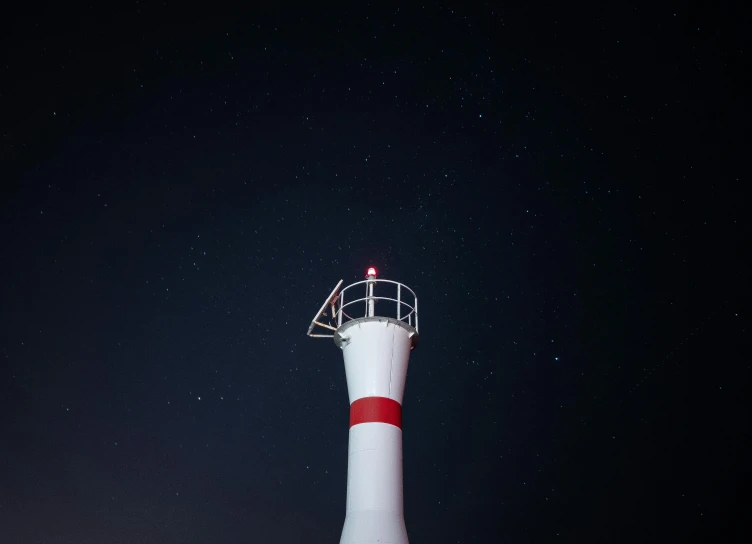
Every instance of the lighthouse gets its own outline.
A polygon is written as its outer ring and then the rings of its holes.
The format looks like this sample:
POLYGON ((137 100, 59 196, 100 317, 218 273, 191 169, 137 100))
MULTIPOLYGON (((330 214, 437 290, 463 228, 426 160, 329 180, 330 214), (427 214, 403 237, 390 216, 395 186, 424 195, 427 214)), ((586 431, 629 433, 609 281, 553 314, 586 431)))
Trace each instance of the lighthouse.
POLYGON ((308 335, 315 338, 332 338, 343 354, 350 407, 346 511, 340 544, 408 544, 408 539, 404 520, 403 497, 402 426, 402 405, 410 352, 416 347, 418 339, 418 299, 410 288, 397 282, 378 278, 375 268, 369 267, 365 279, 342 288, 342 280, 338 283, 310 324, 308 335))

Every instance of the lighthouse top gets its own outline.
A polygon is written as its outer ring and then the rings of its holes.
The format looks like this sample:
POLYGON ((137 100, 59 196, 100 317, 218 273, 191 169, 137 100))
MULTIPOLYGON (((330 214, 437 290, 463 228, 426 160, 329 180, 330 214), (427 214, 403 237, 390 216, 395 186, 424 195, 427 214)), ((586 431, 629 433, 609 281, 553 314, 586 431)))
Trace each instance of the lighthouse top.
POLYGON ((377 270, 373 267, 368 267, 365 280, 354 283, 342 288, 343 280, 338 283, 327 298, 311 322, 307 335, 316 338, 333 338, 337 341, 336 332, 343 327, 348 327, 351 322, 369 320, 390 321, 397 325, 407 328, 412 332, 413 348, 416 344, 419 330, 418 319, 418 299, 413 290, 398 282, 377 278, 377 270), (378 297, 374 292, 377 286, 379 291, 378 297), (325 329, 326 333, 320 329, 325 329))

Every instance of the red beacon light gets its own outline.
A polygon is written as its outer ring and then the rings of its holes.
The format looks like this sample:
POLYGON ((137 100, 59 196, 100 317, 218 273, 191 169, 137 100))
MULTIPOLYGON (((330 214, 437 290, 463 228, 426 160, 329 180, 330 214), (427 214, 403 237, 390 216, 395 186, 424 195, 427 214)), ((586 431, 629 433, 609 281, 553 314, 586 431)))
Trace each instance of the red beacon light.
POLYGON ((367 277, 376 277, 376 269, 373 267, 369 267, 367 271, 367 277))

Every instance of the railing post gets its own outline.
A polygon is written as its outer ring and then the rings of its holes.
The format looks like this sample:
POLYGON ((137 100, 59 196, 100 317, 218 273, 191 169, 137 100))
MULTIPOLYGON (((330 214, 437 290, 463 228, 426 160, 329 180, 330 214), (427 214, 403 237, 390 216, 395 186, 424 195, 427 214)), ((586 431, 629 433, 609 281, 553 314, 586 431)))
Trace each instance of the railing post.
POLYGON ((416 295, 415 297, 415 317, 416 315, 415 322, 415 328, 416 332, 419 332, 418 327, 418 299, 416 295))
POLYGON ((401 306, 401 284, 397 283, 397 320, 400 320, 400 318, 401 312, 400 314, 401 306))
POLYGON ((338 326, 339 328, 342 324, 343 311, 344 301, 344 293, 346 289, 345 287, 340 294, 339 300, 340 304, 340 308, 338 318, 338 326))

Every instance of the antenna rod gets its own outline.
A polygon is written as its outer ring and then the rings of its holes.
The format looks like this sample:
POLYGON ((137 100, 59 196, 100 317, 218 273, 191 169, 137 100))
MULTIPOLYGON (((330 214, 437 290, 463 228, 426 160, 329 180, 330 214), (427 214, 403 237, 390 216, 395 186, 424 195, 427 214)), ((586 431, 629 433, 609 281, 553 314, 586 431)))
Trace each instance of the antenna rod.
POLYGON ((375 268, 371 267, 367 270, 367 275, 366 277, 369 281, 367 285, 368 300, 367 303, 368 304, 367 317, 373 317, 374 315, 375 309, 374 288, 376 276, 376 272, 375 268))

